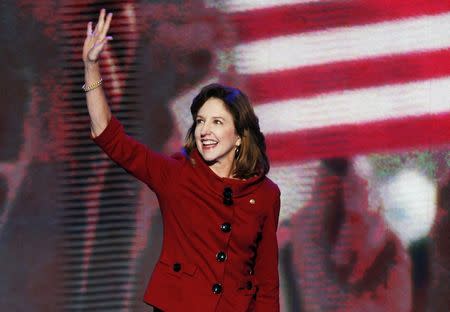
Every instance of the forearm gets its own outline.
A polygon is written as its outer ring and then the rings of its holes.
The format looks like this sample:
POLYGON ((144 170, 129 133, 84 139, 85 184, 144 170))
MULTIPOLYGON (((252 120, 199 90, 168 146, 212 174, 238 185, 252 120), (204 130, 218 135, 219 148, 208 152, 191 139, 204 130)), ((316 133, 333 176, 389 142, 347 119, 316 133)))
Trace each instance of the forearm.
MULTIPOLYGON (((85 93, 88 109, 89 114, 91 122, 91 132, 93 137, 98 136, 105 129, 109 122, 111 117, 111 112, 106 98, 105 93, 101 85, 100 86, 85 93)), ((99 64, 95 63, 91 64, 87 63, 85 66, 85 82, 86 86, 89 86, 101 79, 99 64)))

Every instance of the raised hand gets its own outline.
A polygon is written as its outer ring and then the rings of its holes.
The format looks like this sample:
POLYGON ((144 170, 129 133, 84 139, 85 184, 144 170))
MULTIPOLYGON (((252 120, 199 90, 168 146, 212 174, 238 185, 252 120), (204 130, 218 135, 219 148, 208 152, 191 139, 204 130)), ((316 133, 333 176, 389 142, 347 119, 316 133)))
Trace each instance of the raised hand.
POLYGON ((106 10, 102 8, 99 15, 99 18, 94 30, 92 30, 92 22, 90 21, 87 26, 87 35, 83 47, 83 61, 85 64, 98 62, 99 56, 105 45, 109 40, 113 40, 111 36, 106 36, 112 19, 112 12, 108 13, 105 20, 106 10))

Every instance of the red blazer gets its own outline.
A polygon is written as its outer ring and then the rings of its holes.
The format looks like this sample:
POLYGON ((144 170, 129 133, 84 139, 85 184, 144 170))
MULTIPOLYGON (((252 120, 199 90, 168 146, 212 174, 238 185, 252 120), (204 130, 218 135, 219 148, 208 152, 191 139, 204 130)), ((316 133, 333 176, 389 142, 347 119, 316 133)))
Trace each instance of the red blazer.
POLYGON ((117 164, 150 187, 156 194, 159 201, 163 222, 163 237, 162 250, 147 287, 144 297, 145 302, 166 312, 187 311, 199 311, 238 312, 243 311, 272 312, 279 311, 279 288, 277 230, 280 207, 280 192, 278 186, 268 178, 264 176, 253 177, 244 181, 218 177, 207 165, 196 150, 190 155, 178 153, 170 157, 159 154, 125 134, 123 127, 113 115, 107 127, 97 138, 90 137, 117 164))

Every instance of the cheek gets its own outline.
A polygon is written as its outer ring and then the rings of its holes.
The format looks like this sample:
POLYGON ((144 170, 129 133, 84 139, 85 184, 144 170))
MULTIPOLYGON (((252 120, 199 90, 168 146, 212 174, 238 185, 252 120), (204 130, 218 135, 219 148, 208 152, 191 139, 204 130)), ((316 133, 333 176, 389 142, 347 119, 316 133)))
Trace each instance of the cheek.
POLYGON ((237 138, 237 136, 234 129, 227 129, 225 132, 224 130, 222 134, 224 139, 225 137, 227 141, 234 143, 237 138))
POLYGON ((200 136, 199 131, 197 126, 194 131, 194 139, 197 141, 198 140, 200 136))

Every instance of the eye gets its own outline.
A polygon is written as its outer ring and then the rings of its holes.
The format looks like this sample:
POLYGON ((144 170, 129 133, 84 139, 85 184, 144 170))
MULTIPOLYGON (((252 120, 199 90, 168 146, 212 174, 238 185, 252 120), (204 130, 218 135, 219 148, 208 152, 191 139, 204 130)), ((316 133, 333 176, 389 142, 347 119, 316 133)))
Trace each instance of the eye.
POLYGON ((220 120, 218 119, 214 120, 215 125, 216 124, 219 124, 220 125, 224 123, 220 120))
POLYGON ((201 119, 196 119, 196 124, 199 124, 203 122, 203 120, 201 119))

